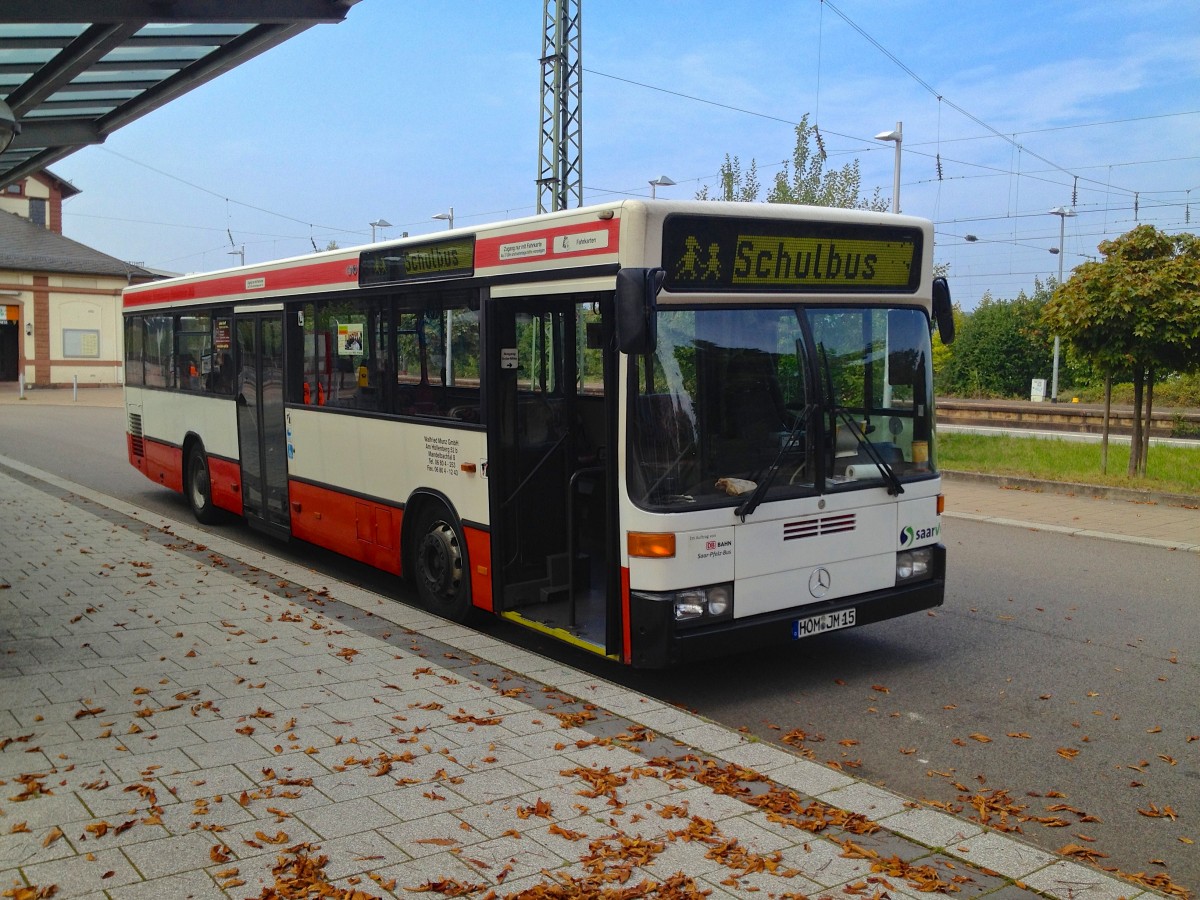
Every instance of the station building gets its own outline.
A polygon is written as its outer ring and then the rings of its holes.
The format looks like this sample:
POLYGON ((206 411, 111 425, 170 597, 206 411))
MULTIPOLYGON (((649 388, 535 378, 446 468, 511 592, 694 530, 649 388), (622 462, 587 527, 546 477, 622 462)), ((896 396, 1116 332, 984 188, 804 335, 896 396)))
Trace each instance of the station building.
POLYGON ((0 189, 0 381, 16 381, 22 374, 29 387, 123 385, 123 343, 121 292, 128 285, 155 279, 158 275, 62 236, 62 201, 79 193, 79 189, 45 169, 0 189))

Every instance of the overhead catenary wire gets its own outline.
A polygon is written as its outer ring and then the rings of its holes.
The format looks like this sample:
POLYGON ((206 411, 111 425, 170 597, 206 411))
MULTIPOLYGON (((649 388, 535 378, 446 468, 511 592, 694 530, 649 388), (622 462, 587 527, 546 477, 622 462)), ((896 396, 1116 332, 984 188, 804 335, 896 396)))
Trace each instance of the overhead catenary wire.
MULTIPOLYGON (((1187 115, 1200 115, 1199 109, 1153 115, 1015 131, 1006 135, 969 111, 947 99, 935 88, 851 19, 830 0, 820 0, 820 28, 818 46, 823 39, 823 13, 826 2, 835 14, 907 75, 939 101, 939 129, 934 152, 924 154, 930 161, 930 170, 939 182, 972 177, 992 177, 1001 173, 1003 169, 994 169, 992 174, 968 175, 954 173, 946 167, 992 168, 977 163, 954 159, 943 153, 946 143, 1000 138, 1013 146, 1014 152, 1037 160, 1048 168, 1036 173, 1036 179, 1050 185, 1066 186, 1053 177, 1054 172, 1069 177, 1073 205, 1080 205, 1081 179, 1085 188, 1089 185, 1102 191, 1128 195, 1136 203, 1143 215, 1152 201, 1158 210, 1182 209, 1185 220, 1190 219, 1190 207, 1186 203, 1175 205, 1168 197, 1172 194, 1183 195, 1183 191, 1146 191, 1080 176, 1082 171, 1100 166, 1080 166, 1069 169, 1029 149, 1018 140, 1021 136, 1079 128, 1086 128, 1187 115), (988 134, 946 139, 941 133, 941 103, 983 128, 988 134)), ((794 120, 708 99, 699 95, 653 85, 589 68, 584 68, 591 74, 745 115, 749 115, 795 127, 800 124, 794 120)), ((305 242, 315 244, 312 234, 313 224, 299 217, 228 197, 223 194, 112 150, 101 148, 105 152, 111 153, 192 188, 245 208, 307 226, 309 233, 303 236, 305 242)), ((813 121, 821 157, 866 152, 880 149, 870 144, 868 138, 830 131, 813 121), (826 136, 864 145, 858 149, 826 151, 826 136)), ((645 190, 615 190, 588 186, 590 192, 633 196, 644 195, 645 190)), ((1035 172, 1026 165, 1017 165, 1006 175, 1020 179, 1035 178, 1035 172)), ((363 228, 339 228, 335 226, 316 226, 332 234, 363 235, 363 228)), ((921 154, 919 148, 928 144, 906 140, 903 150, 909 153, 921 154)), ((815 105, 819 114, 820 107, 821 54, 818 50, 818 75, 815 105)), ((460 213, 460 219, 486 218, 494 213, 460 213)), ((418 227, 426 223, 423 219, 402 227, 418 227)), ((1154 164, 1154 160, 1115 165, 1154 164)), ((1019 215, 1019 202, 1011 208, 1012 215, 1019 215)), ((239 228, 239 234, 254 234, 239 228)), ((517 206, 522 214, 528 208, 517 206)), ((278 236, 282 240, 295 236, 278 236)), ((1115 206, 1112 211, 1116 213, 1121 210, 1115 206)), ((512 209, 502 211, 508 216, 512 209)))

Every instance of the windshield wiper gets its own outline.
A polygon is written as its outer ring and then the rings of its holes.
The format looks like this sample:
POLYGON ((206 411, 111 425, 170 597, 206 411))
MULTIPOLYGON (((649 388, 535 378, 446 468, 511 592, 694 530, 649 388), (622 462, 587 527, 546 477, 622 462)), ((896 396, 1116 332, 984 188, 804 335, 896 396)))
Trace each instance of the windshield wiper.
POLYGON ((879 470, 884 479, 888 484, 888 494, 897 495, 904 493, 904 489, 898 477, 879 451, 867 438, 864 432, 848 413, 844 407, 836 406, 833 411, 842 419, 867 455, 879 470))
POLYGON ((823 342, 818 342, 818 350, 826 382, 826 387, 830 401, 830 419, 831 433, 829 438, 836 445, 836 426, 839 415, 847 425, 860 446, 864 447, 868 456, 877 467, 888 484, 888 494, 893 495, 903 494, 904 489, 894 471, 846 411, 845 407, 840 406, 833 401, 836 396, 832 375, 832 369, 827 351, 823 342))
POLYGON ((735 509, 735 513, 744 522, 746 517, 754 512, 756 508, 760 505, 777 474, 786 452, 798 444, 797 438, 802 424, 806 424, 809 420, 812 411, 816 408, 815 404, 809 403, 797 414, 786 439, 782 441, 779 451, 764 477, 760 480, 755 489, 746 500, 735 509))

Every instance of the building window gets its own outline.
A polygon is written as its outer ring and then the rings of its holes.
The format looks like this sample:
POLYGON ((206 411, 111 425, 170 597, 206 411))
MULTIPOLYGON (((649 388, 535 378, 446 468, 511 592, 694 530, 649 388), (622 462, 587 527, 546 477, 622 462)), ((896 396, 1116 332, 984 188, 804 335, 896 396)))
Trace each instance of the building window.
POLYGON ((29 198, 29 216, 31 223, 43 228, 47 227, 47 200, 40 198, 29 198))

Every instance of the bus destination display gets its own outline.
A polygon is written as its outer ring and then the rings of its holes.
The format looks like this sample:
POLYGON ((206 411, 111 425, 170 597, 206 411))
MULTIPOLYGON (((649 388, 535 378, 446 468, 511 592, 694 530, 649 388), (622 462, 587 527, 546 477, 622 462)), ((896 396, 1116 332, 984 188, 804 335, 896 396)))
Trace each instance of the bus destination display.
POLYGON ((363 251, 360 256, 359 271, 359 286, 369 286, 457 277, 468 277, 474 274, 474 238, 462 238, 421 245, 398 247, 394 246, 363 251))
POLYGON ((771 220, 673 215, 664 224, 663 265, 667 273, 663 287, 669 291, 831 291, 835 292, 914 291, 920 282, 921 236, 919 229, 771 220))

